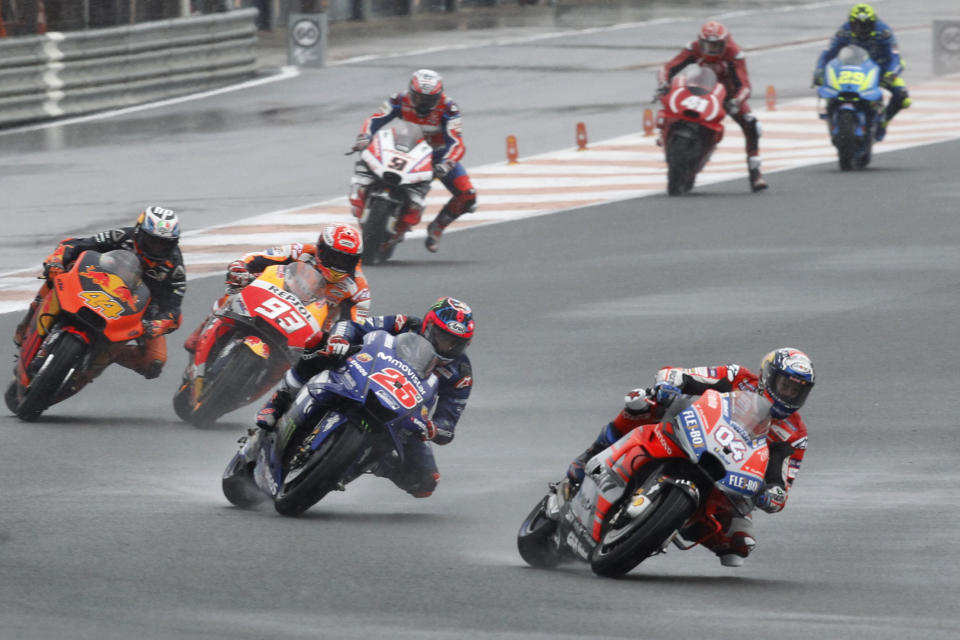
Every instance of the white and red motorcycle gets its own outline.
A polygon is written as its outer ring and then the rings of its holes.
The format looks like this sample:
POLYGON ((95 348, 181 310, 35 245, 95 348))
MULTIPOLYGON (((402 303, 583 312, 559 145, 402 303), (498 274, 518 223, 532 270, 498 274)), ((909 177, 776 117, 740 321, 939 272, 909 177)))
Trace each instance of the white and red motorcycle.
POLYGON ((365 188, 364 204, 360 219, 364 245, 363 262, 367 264, 378 264, 390 258, 397 243, 402 241, 404 233, 420 221, 425 199, 433 179, 433 149, 426 141, 419 126, 403 120, 394 127, 380 129, 362 152, 357 172, 370 182, 365 188))
POLYGON ((669 420, 638 427, 586 463, 584 480, 578 491, 572 491, 567 481, 550 485, 550 490, 527 517, 518 534, 518 551, 529 565, 548 568, 567 561, 587 561, 596 575, 621 577, 650 556, 664 552, 671 542, 686 550, 722 533, 723 527, 717 516, 722 512, 748 515, 765 488, 764 478, 769 457, 766 439, 771 404, 760 394, 741 391, 722 393, 711 390, 693 401, 678 399, 670 412, 683 408, 669 420), (687 546, 679 540, 692 535, 687 546))

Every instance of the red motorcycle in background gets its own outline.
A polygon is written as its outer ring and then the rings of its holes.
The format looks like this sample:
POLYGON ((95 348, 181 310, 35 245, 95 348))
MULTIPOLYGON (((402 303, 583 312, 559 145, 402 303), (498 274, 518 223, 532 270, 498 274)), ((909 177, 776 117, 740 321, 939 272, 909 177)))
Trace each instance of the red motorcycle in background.
POLYGON ((659 97, 662 105, 657 117, 657 126, 660 130, 658 144, 664 148, 668 170, 668 194, 681 195, 688 192, 693 188, 696 177, 706 164, 716 147, 723 138, 724 128, 721 123, 726 114, 724 103, 726 88, 717 81, 716 74, 708 67, 691 65, 673 78, 667 92, 659 97))
POLYGON ((286 265, 270 266, 253 282, 228 298, 208 321, 201 333, 194 353, 184 372, 181 384, 172 400, 177 417, 195 426, 210 426, 221 416, 252 402, 268 391, 299 358, 308 338, 322 329, 326 330, 338 318, 331 314, 324 295, 324 283, 318 271, 306 262, 296 261, 286 265))
POLYGON ((150 291, 143 281, 139 259, 131 251, 119 250, 101 253, 92 250, 81 253, 68 271, 51 278, 45 296, 34 313, 19 351, 14 379, 6 390, 5 401, 9 410, 25 421, 35 420, 49 407, 77 393, 113 361, 113 350, 143 335, 143 317, 151 300, 150 291))

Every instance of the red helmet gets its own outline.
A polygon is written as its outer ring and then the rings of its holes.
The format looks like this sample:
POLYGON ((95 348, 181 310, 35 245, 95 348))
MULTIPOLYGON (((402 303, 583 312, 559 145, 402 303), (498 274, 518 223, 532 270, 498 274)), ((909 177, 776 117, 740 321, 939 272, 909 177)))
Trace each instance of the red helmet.
POLYGON ((437 355, 450 361, 462 354, 470 343, 474 332, 474 323, 471 308, 466 304, 456 299, 449 297, 441 297, 430 307, 422 322, 420 332, 425 337, 431 342, 437 355))
POLYGON ((317 268, 328 282, 335 283, 348 276, 353 276, 362 254, 363 250, 361 233, 354 227, 346 224, 330 224, 323 228, 316 245, 317 268))
POLYGON ((425 117, 438 105, 443 92, 442 77, 435 71, 428 69, 421 69, 413 73, 410 82, 408 96, 418 116, 425 117))
POLYGON ((698 35, 698 40, 704 59, 710 62, 715 61, 720 58, 724 52, 729 38, 729 33, 726 28, 722 23, 715 21, 708 21, 702 26, 698 35))

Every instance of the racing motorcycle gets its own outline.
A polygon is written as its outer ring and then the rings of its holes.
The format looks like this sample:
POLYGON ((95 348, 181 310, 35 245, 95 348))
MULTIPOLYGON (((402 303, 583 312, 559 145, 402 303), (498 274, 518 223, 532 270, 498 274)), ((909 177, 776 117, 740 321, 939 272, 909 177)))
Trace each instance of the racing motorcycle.
POLYGON ((723 138, 724 128, 721 123, 726 114, 724 103, 726 90, 710 67, 691 65, 673 78, 669 87, 660 98, 662 106, 657 115, 657 126, 660 130, 658 144, 664 149, 668 170, 668 195, 681 195, 692 190, 697 175, 707 163, 716 147, 723 138))
POLYGON ((103 253, 89 250, 80 254, 68 271, 49 279, 47 292, 31 318, 18 355, 14 378, 4 395, 8 409, 24 421, 35 420, 49 407, 73 395, 91 381, 112 361, 111 349, 143 336, 143 318, 151 300, 150 290, 143 281, 139 259, 130 251, 116 250, 103 253))
POLYGON ((750 514, 765 487, 764 478, 769 455, 765 436, 769 425, 770 402, 759 394, 741 391, 722 393, 710 390, 698 398, 678 397, 664 421, 638 427, 587 462, 583 482, 577 491, 566 481, 550 484, 550 490, 525 519, 518 533, 518 549, 523 559, 533 567, 552 567, 568 561, 587 561, 597 575, 620 578, 648 557, 664 552, 671 543, 682 549, 689 549, 724 531, 718 513, 750 514))
POLYGON ((841 49, 836 57, 826 64, 824 82, 818 89, 818 116, 827 122, 833 145, 837 148, 839 165, 842 171, 865 168, 870 162, 874 137, 883 117, 883 93, 879 85, 881 73, 879 66, 870 58, 866 50, 856 45, 850 45, 841 49))
POLYGON ((325 371, 314 377, 302 388, 294 404, 281 420, 275 431, 268 434, 260 430, 249 439, 241 437, 241 447, 227 465, 222 482, 223 493, 232 504, 247 509, 267 499, 272 499, 277 513, 297 517, 333 490, 343 490, 347 484, 365 472, 374 472, 383 465, 403 463, 404 442, 425 432, 429 409, 436 396, 438 381, 433 371, 439 360, 430 342, 418 333, 403 333, 395 337, 384 331, 373 331, 364 336, 363 344, 350 349, 354 352, 338 369, 325 371))
POLYGON ((391 128, 384 128, 379 130, 361 154, 361 162, 372 176, 374 181, 366 188, 364 207, 360 217, 364 246, 363 260, 365 264, 378 264, 390 259, 396 246, 404 237, 396 235, 397 223, 402 222, 410 228, 419 222, 422 205, 433 179, 433 149, 424 139, 421 129, 414 124, 404 121, 391 128), (411 201, 419 203, 414 215, 407 214, 411 201))
POLYGON ((172 400, 177 417, 196 426, 210 426, 221 416, 254 401, 277 383, 286 371, 298 361, 308 338, 321 329, 327 329, 335 320, 324 297, 324 283, 320 273, 312 266, 299 260, 289 264, 269 266, 258 278, 226 300, 214 314, 201 333, 191 360, 186 367, 181 384, 172 400))

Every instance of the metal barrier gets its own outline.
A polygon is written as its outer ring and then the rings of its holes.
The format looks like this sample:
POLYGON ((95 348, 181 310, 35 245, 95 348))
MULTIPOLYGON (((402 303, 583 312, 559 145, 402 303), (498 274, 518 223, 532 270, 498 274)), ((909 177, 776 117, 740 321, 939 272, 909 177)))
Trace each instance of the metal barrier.
POLYGON ((53 32, 40 36, 23 36, 0 40, 0 126, 128 106, 209 89, 252 75, 256 67, 256 10, 248 9, 204 16, 140 23, 132 26, 63 33, 53 32))

